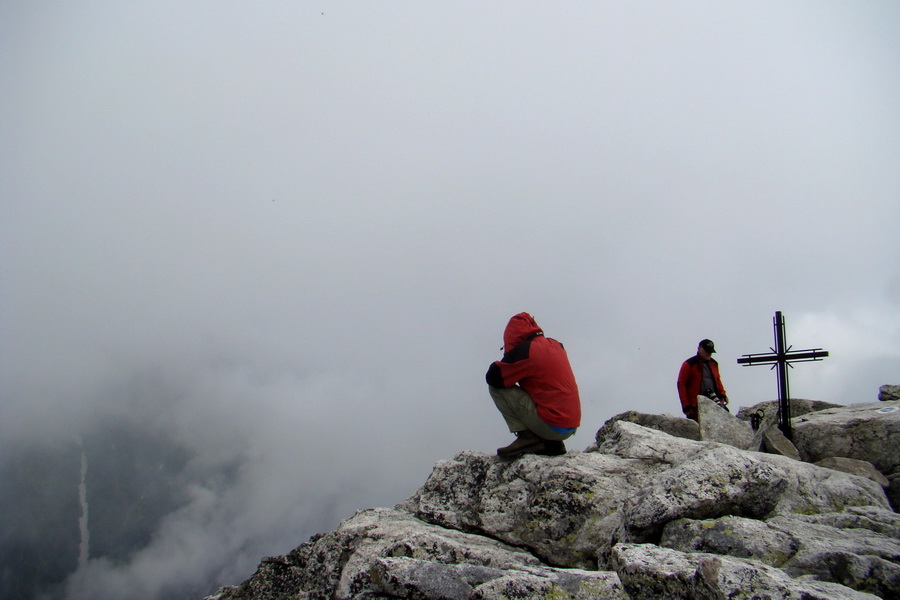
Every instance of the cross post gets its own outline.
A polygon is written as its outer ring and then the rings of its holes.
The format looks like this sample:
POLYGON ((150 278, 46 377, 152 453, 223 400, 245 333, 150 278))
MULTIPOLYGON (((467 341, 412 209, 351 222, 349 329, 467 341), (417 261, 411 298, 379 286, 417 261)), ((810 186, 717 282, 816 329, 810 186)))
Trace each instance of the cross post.
POLYGON ((786 346, 785 337, 785 324, 781 311, 776 311, 773 321, 774 326, 775 348, 770 347, 771 353, 746 354, 736 362, 744 366, 761 365, 772 365, 771 369, 777 369, 779 404, 780 428, 785 437, 792 440, 790 397, 787 367, 794 367, 789 363, 819 361, 830 354, 820 348, 793 351, 791 346, 786 346))

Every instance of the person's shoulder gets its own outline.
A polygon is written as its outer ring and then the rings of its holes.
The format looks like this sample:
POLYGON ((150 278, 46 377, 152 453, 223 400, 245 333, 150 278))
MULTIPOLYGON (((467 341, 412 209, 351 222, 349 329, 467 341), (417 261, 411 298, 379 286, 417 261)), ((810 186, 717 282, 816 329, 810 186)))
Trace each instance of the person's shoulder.
POLYGON ((563 343, 558 340, 557 339, 543 336, 537 336, 532 340, 538 343, 539 347, 543 347, 561 349, 565 351, 565 347, 563 343))
POLYGON ((509 363, 515 363, 529 358, 531 354, 531 348, 533 339, 528 339, 515 346, 515 347, 504 355, 502 362, 509 363))
POLYGON ((693 355, 685 360, 684 363, 689 365, 692 366, 696 364, 700 360, 698 355, 693 355))

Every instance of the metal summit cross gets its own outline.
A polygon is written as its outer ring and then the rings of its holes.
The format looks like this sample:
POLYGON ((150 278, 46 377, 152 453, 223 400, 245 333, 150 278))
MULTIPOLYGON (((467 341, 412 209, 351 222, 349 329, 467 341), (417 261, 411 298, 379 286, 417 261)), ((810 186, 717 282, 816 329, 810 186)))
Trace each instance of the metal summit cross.
POLYGON ((775 348, 770 348, 773 353, 746 354, 736 362, 745 366, 765 364, 772 365, 771 370, 777 367, 779 399, 780 429, 788 439, 792 439, 789 383, 788 385, 787 367, 792 367, 791 362, 803 362, 818 361, 830 354, 820 348, 792 351, 790 346, 785 346, 785 330, 784 319, 780 311, 776 311, 773 319, 775 340, 775 348))

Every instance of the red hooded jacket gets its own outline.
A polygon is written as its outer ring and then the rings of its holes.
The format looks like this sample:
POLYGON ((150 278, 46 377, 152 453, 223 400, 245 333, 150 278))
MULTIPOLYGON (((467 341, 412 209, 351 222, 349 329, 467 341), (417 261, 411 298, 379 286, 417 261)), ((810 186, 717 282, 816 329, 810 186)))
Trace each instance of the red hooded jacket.
POLYGON ((549 425, 565 428, 576 428, 580 426, 581 410, 578 388, 565 349, 560 342, 544 336, 541 329, 529 314, 523 312, 512 317, 504 332, 504 355, 502 359, 491 364, 486 375, 488 385, 499 388, 509 388, 517 384, 526 391, 535 403, 538 416, 549 425))

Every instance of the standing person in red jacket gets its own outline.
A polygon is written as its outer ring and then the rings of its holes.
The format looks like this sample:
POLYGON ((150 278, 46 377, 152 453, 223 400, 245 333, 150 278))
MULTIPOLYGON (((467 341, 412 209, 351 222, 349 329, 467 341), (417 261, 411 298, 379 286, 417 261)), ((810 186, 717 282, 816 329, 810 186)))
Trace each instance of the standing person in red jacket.
POLYGON ((504 355, 502 359, 491 364, 486 374, 490 394, 506 422, 508 427, 517 437, 511 444, 496 451, 503 459, 511 459, 527 453, 550 455, 560 455, 566 452, 563 440, 573 435, 580 424, 581 408, 577 385, 563 344, 546 336, 530 314, 523 312, 511 317, 504 332, 504 355))
POLYGON ((718 363, 712 358, 712 354, 716 352, 713 341, 704 338, 698 345, 697 354, 684 361, 680 369, 677 381, 677 387, 683 412, 687 418, 698 421, 697 396, 701 395, 711 399, 727 410, 728 398, 720 377, 718 363))

